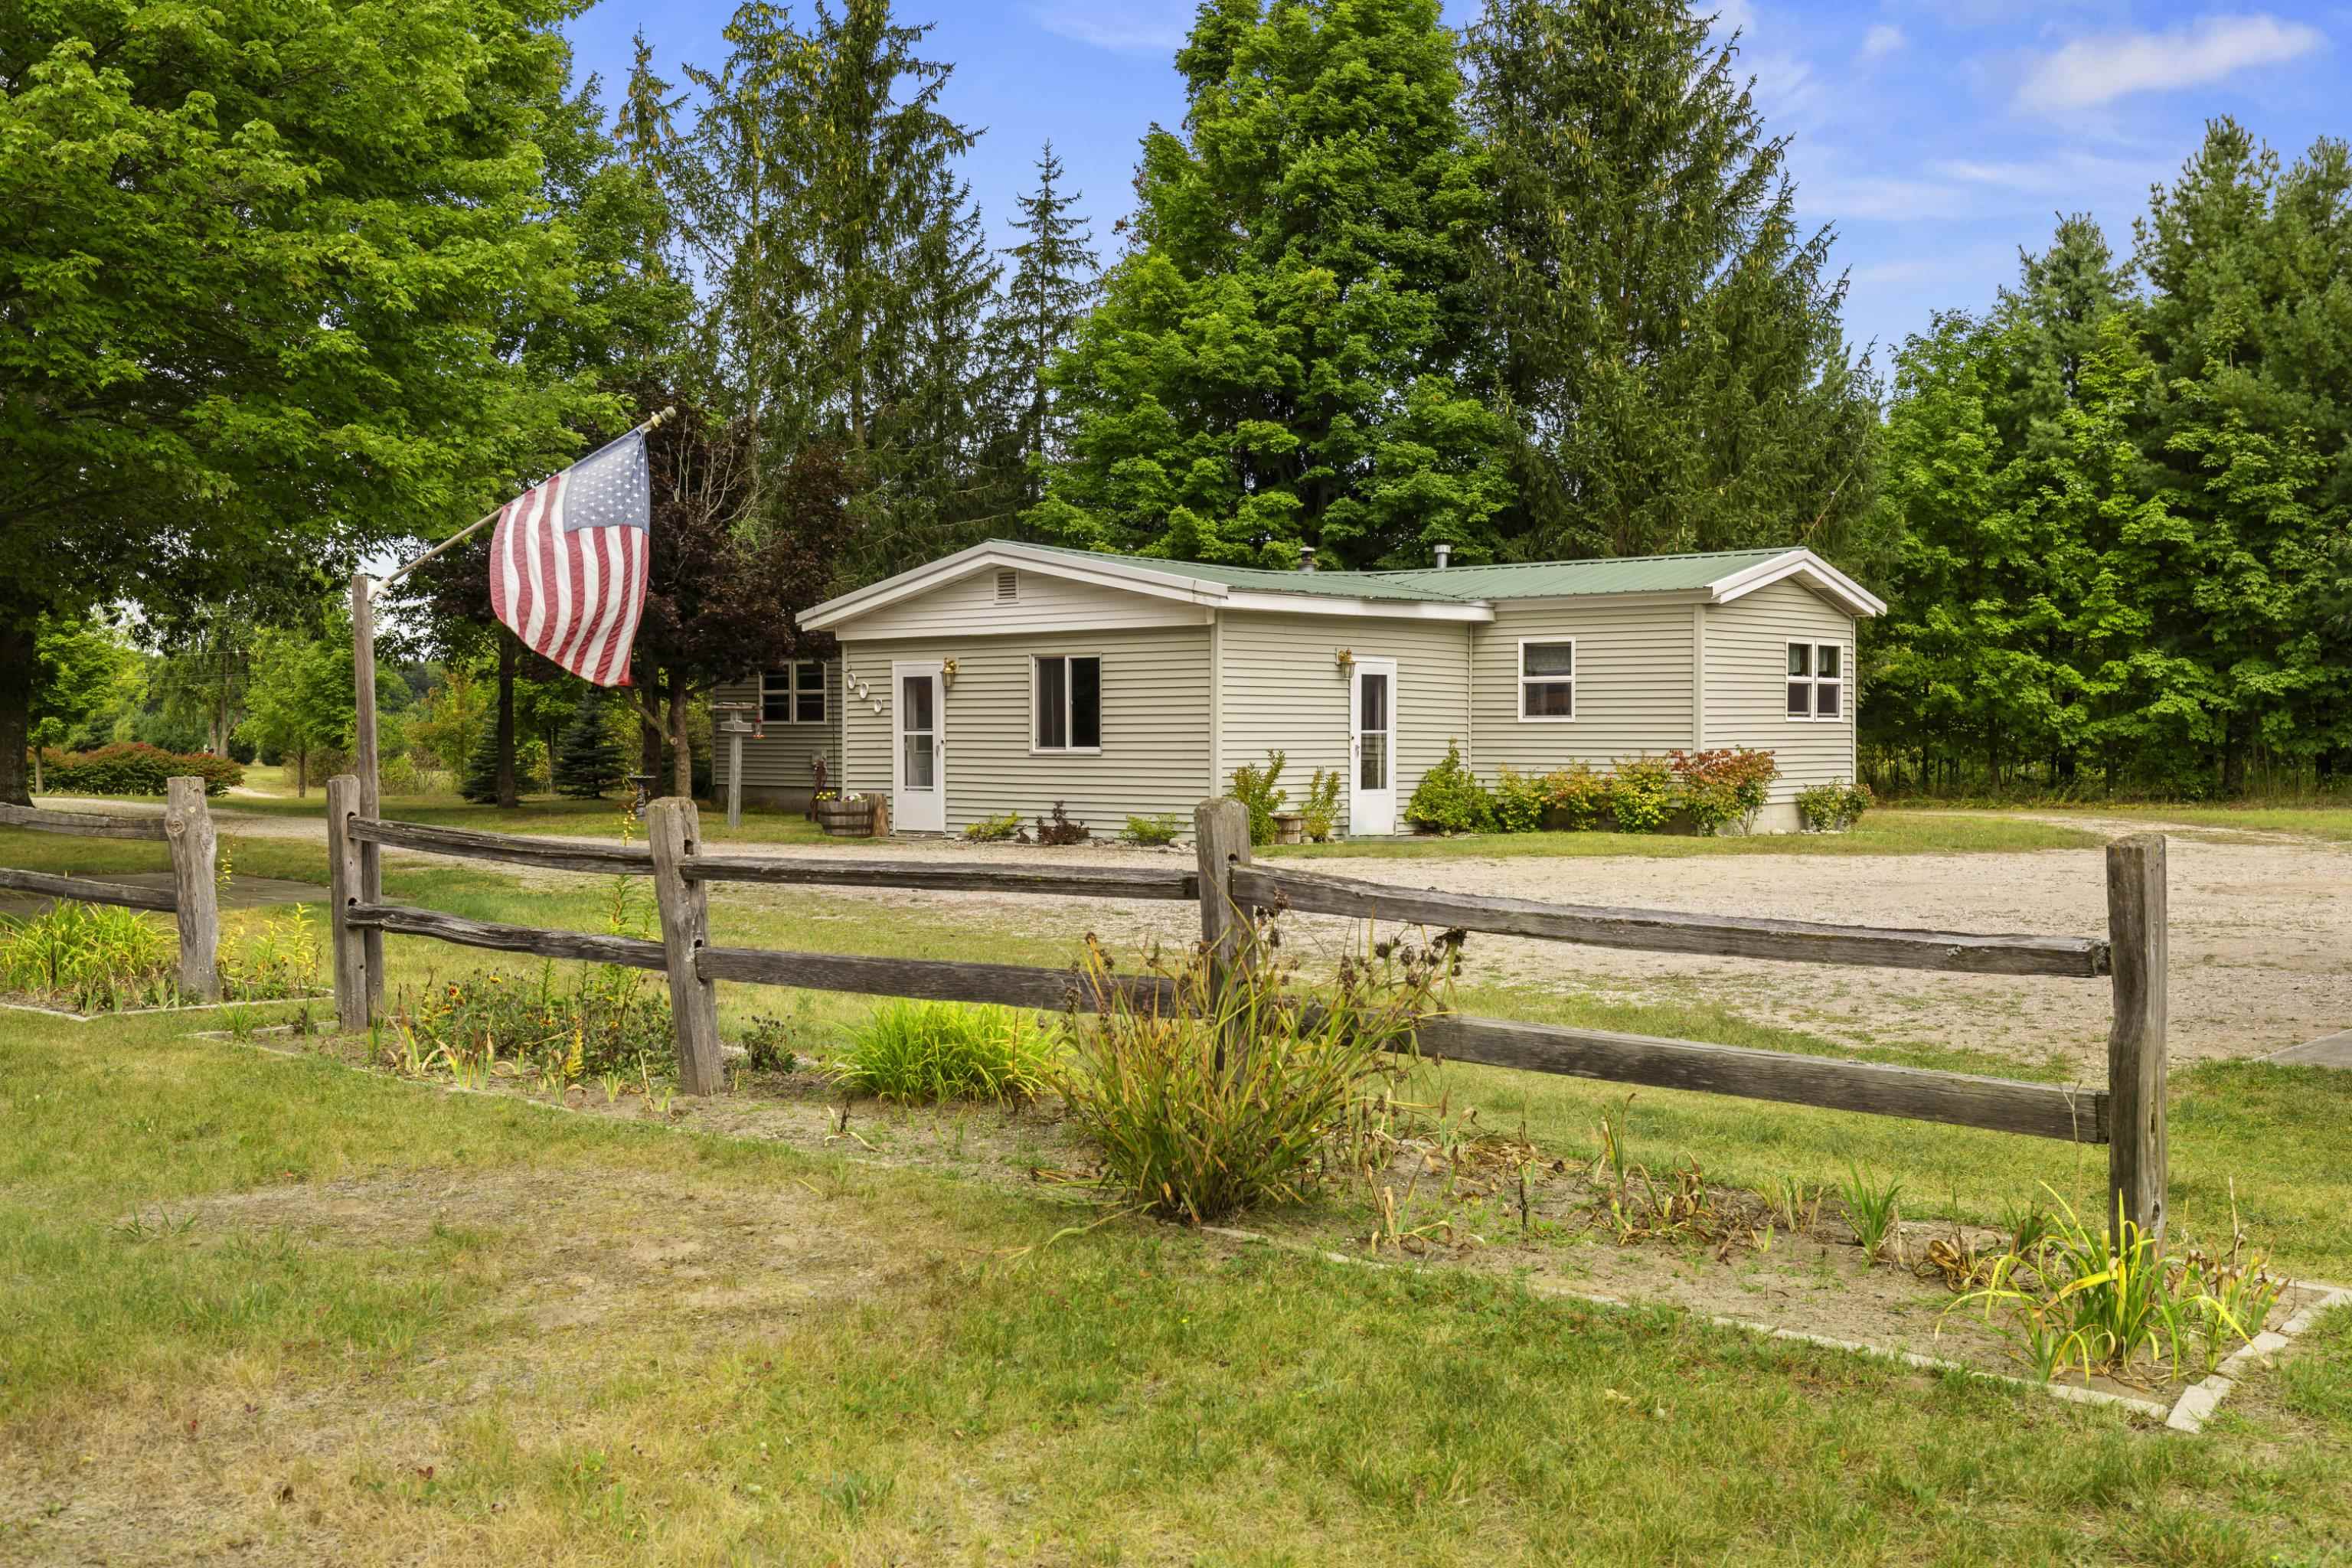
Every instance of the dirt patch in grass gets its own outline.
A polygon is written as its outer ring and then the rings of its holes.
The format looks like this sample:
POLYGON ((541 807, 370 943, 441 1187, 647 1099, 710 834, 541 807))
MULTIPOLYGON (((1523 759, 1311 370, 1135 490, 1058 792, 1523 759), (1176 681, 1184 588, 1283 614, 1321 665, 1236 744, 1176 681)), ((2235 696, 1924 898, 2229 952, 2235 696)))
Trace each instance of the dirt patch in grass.
MULTIPOLYGON (((908 1226, 903 1208, 884 1226, 859 1203, 860 1173, 806 1184, 677 1181, 603 1165, 587 1170, 433 1168, 404 1178, 276 1186, 198 1202, 172 1215, 174 1236, 375 1254, 440 1239, 462 1300, 406 1353, 360 1357, 322 1375, 291 1374, 252 1358, 229 1358, 201 1387, 146 1388, 15 1431, 15 1447, 35 1461, 0 1468, 0 1560, 48 1563, 376 1563, 468 1560, 464 1508, 422 1515, 414 1508, 483 1446, 484 1426, 527 1420, 514 1411, 563 1411, 567 1386, 589 1387, 635 1365, 658 1379, 666 1354, 720 1342, 756 1357, 779 1336, 868 1300, 924 1292, 957 1251, 952 1234, 908 1226)), ((526 1449, 562 1449, 562 1429, 525 1426, 504 1435, 526 1449)), ((490 1530, 499 1508, 486 1496, 479 1523, 490 1530)))

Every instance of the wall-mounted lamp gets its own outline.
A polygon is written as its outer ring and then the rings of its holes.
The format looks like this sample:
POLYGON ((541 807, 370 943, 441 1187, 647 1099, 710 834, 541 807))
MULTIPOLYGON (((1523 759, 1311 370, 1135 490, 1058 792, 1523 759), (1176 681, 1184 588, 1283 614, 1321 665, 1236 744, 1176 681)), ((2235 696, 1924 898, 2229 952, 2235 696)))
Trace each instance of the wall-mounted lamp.
POLYGON ((1335 666, 1343 675, 1351 669, 1355 662, 1355 657, 1349 647, 1339 647, 1335 650, 1335 666))
POLYGON ((958 670, 958 660, 953 658, 947 658, 941 661, 941 673, 943 683, 948 688, 952 688, 958 670))

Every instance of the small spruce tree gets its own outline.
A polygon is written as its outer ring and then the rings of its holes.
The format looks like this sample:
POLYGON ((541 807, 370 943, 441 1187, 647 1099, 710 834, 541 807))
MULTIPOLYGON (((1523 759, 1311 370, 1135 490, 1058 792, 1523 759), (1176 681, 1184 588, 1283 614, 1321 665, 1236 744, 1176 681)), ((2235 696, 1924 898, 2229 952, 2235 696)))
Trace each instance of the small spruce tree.
POLYGON ((572 798, 598 798, 625 775, 627 768, 621 746, 616 742, 603 691, 592 688, 583 694, 562 737, 552 769, 556 793, 572 798))
POLYGON ((499 801, 500 749, 498 742, 498 712, 494 707, 484 718, 479 733, 468 754, 467 764, 458 784, 458 792, 465 800, 476 804, 497 805, 499 801))

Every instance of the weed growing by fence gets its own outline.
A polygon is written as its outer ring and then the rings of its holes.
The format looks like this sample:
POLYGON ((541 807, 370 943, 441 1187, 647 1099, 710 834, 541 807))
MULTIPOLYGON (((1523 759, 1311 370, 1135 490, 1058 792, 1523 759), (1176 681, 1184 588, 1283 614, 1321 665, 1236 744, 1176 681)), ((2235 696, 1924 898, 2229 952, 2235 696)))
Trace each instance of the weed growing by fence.
POLYGON ((1059 1049, 1057 1031, 1034 1015, 1002 1006, 901 1000, 884 1004, 850 1032, 849 1044, 826 1063, 826 1073, 847 1090, 900 1101, 930 1102, 954 1099, 1005 1100, 1033 1099, 1048 1087, 1059 1049))
POLYGON ((672 1023, 667 996, 633 972, 606 965, 580 972, 568 985, 551 963, 528 977, 488 969, 427 985, 413 996, 404 994, 394 1001, 388 1030, 380 1032, 379 1049, 387 1066, 416 1077, 442 1073, 464 1079, 500 1073, 537 1077, 556 1086, 606 1073, 641 1074, 646 1062, 668 1063, 674 1057, 672 1023))
POLYGON ((167 931, 132 909, 64 900, 37 915, 19 920, 0 920, 0 986, 47 1005, 67 1005, 81 1013, 169 1005, 174 993, 175 942, 167 931))
MULTIPOLYGON (((17 920, 0 919, 0 989, 43 1005, 91 1013, 181 1005, 188 1001, 178 987, 176 939, 169 924, 129 908, 62 900, 38 915, 17 920)), ((321 959, 320 940, 303 907, 296 906, 268 917, 247 916, 224 931, 216 957, 224 1000, 264 1001, 299 996, 317 989, 321 959)))
POLYGON ((1454 973, 1459 948, 1443 938, 1423 945, 1385 943, 1365 957, 1344 958, 1330 987, 1309 991, 1282 957, 1271 921, 1250 932, 1239 962, 1221 976, 1202 952, 1172 965, 1155 956, 1150 969, 1173 984, 1171 999, 1140 999, 1118 983, 1107 952, 1090 939, 1077 976, 1091 1015, 1071 1023, 1071 1063, 1060 1080, 1074 1120, 1100 1145, 1107 1183, 1153 1212, 1201 1224, 1252 1206, 1301 1201, 1326 1181, 1357 1172, 1369 1141, 1393 1112, 1384 1089, 1410 1069, 1414 1024, 1440 1007, 1440 990, 1454 973))
POLYGON ((1880 1180, 1850 1163, 1846 1178, 1838 1186, 1846 1219, 1868 1261, 1877 1261, 1887 1240, 1898 1234, 1900 1182, 1893 1179, 1880 1180))
POLYGON ((2139 1363, 2179 1378, 2211 1369, 2231 1344, 2246 1342, 2261 1331, 2285 1286, 2269 1272, 2264 1257, 2250 1251, 2232 1209, 2232 1243, 2220 1258, 2194 1247, 2169 1258, 2160 1241, 2116 1211, 2113 1224, 2094 1231, 2053 1191, 2056 1208, 2028 1247, 2016 1247, 1990 1261, 1983 1287, 1963 1294, 1948 1311, 1980 1305, 1987 1323, 2008 1336, 2044 1382, 2077 1367, 2086 1379, 2097 1372, 2129 1379, 2139 1363))

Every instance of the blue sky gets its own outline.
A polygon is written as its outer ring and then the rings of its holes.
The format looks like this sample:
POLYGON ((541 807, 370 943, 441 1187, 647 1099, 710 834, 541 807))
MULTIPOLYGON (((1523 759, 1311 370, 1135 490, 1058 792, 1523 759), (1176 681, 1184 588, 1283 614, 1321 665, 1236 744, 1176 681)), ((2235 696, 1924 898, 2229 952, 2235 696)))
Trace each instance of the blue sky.
MULTIPOLYGON (((2151 183, 2168 180, 2193 150, 2209 116, 2233 114, 2291 161, 2323 132, 2344 134, 2343 100, 2352 82, 2352 4, 2215 11, 2193 6, 2017 0, 1884 0, 1855 5, 1782 0, 1720 0, 1722 26, 1742 30, 1742 56, 1771 132, 1790 136, 1801 212, 1838 228, 1837 261, 1853 274, 1847 321, 1854 338, 1896 344, 1939 307, 1981 307, 2014 274, 2018 246, 2042 247, 2056 210, 2093 212, 2123 253, 2151 183)), ((945 108, 986 132, 967 167, 974 192, 1000 235, 1013 195, 1032 183, 1038 145, 1051 137, 1081 190, 1106 260, 1117 253, 1112 222, 1129 207, 1136 142, 1150 123, 1181 121, 1183 104, 1171 58, 1192 15, 1190 0, 897 0, 904 20, 934 22, 928 52, 956 66, 945 108)), ((732 0, 673 0, 658 7, 606 0, 570 26, 582 70, 600 72, 615 91, 629 65, 631 33, 642 29, 671 80, 681 59, 717 65, 732 0)), ((1449 0, 1448 18, 1459 26, 1475 7, 1449 0)))

